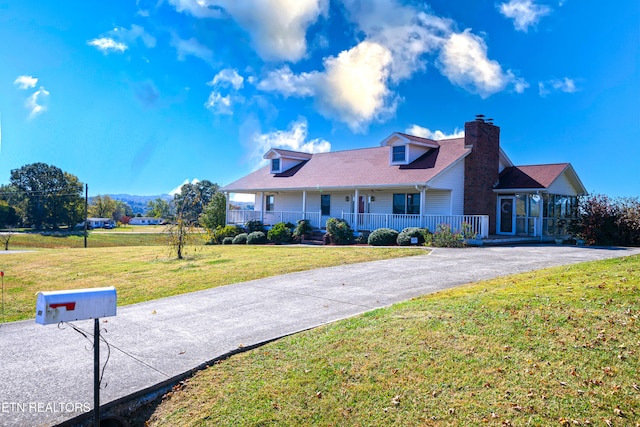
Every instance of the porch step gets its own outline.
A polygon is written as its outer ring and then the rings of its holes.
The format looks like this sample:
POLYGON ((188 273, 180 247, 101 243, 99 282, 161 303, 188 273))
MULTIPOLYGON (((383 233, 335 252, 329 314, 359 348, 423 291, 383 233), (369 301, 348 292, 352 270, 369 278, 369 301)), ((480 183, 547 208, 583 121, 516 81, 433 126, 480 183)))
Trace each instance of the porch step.
POLYGON ((311 234, 307 236, 308 237, 300 242, 304 244, 319 245, 323 245, 324 243, 324 232, 318 230, 314 230, 311 234))

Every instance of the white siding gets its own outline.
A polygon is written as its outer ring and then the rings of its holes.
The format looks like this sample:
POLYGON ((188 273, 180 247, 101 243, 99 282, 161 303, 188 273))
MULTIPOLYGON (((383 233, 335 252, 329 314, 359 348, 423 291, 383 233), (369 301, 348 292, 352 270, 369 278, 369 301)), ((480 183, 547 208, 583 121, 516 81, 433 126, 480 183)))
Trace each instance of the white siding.
POLYGON ((425 200, 425 215, 450 215, 451 207, 451 192, 444 190, 427 190, 425 200))
MULTIPOLYGON (((464 211, 464 161, 460 161, 435 179, 429 182, 429 185, 434 189, 428 189, 427 194, 437 189, 443 189, 450 190, 450 204, 446 213, 452 215, 462 215, 464 211)), ((444 214, 439 212, 438 212, 438 214, 444 214)))
POLYGON ((274 195, 274 211, 302 211, 302 193, 285 193, 281 192, 274 195))
POLYGON ((567 177, 565 172, 549 187, 548 192, 551 194, 556 194, 570 196, 577 196, 577 192, 576 190, 567 177))

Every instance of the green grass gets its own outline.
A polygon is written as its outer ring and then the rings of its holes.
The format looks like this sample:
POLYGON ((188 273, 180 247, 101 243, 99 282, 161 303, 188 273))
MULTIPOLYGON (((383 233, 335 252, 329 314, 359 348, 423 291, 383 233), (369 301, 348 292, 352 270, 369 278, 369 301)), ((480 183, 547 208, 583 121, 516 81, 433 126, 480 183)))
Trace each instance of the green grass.
MULTIPOLYGON (((167 244, 163 246, 142 246, 63 249, 43 249, 32 252, 0 255, 0 270, 4 271, 4 315, 7 322, 35 317, 35 293, 43 291, 110 286, 117 287, 119 306, 213 287, 287 273, 323 267, 426 253, 424 249, 393 248, 348 247, 264 246, 231 245, 207 246, 188 246, 185 260, 178 260, 170 254, 167 244)), ((120 243, 123 235, 99 235, 104 247, 112 236, 120 243)), ((49 238, 42 238, 40 244, 47 244, 49 238)), ((131 235, 124 235, 130 238, 145 238, 131 235)))
POLYGON ((232 357, 198 373, 166 397, 148 422, 152 426, 208 426, 231 425, 254 426, 295 426, 306 425, 333 426, 574 426, 586 425, 637 426, 640 419, 640 256, 554 268, 478 283, 430 295, 285 338, 255 350, 232 357))
MULTIPOLYGON (((80 234, 71 234, 63 232, 55 232, 41 233, 30 232, 26 233, 17 233, 12 236, 9 243, 9 250, 15 250, 53 248, 61 249, 68 248, 84 248, 84 236, 80 234)), ((87 243, 87 248, 108 247, 133 246, 151 246, 166 245, 168 240, 166 234, 156 233, 121 232, 109 230, 90 231, 88 236, 87 243)))

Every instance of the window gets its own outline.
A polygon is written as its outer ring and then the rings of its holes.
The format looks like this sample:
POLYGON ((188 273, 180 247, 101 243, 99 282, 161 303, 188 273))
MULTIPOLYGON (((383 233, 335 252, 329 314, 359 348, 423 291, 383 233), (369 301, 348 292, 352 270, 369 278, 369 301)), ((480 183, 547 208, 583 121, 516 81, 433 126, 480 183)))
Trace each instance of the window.
POLYGON ((330 214, 330 195, 321 195, 321 214, 324 216, 329 216, 330 214))
POLYGON ((271 160, 271 172, 280 172, 280 159, 278 158, 271 160))
POLYGON ((405 162, 405 158, 406 146, 402 145, 403 146, 393 146, 392 149, 392 163, 403 163, 405 162))
POLYGON ((411 193, 407 194, 401 193, 393 194, 393 214, 420 214, 420 193, 411 193))
POLYGON ((265 199, 265 210, 268 211, 273 211, 274 209, 274 195, 267 195, 265 199))

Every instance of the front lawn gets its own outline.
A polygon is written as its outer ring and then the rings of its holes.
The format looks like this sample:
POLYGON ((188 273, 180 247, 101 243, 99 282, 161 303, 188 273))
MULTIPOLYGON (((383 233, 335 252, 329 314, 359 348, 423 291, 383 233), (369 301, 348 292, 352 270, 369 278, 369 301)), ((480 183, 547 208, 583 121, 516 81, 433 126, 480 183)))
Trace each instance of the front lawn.
POLYGON ((640 410, 640 256, 635 256, 554 268, 492 280, 437 293, 295 335, 233 357, 199 373, 169 394, 149 420, 149 426, 299 426, 303 425, 342 426, 639 426, 640 410))

